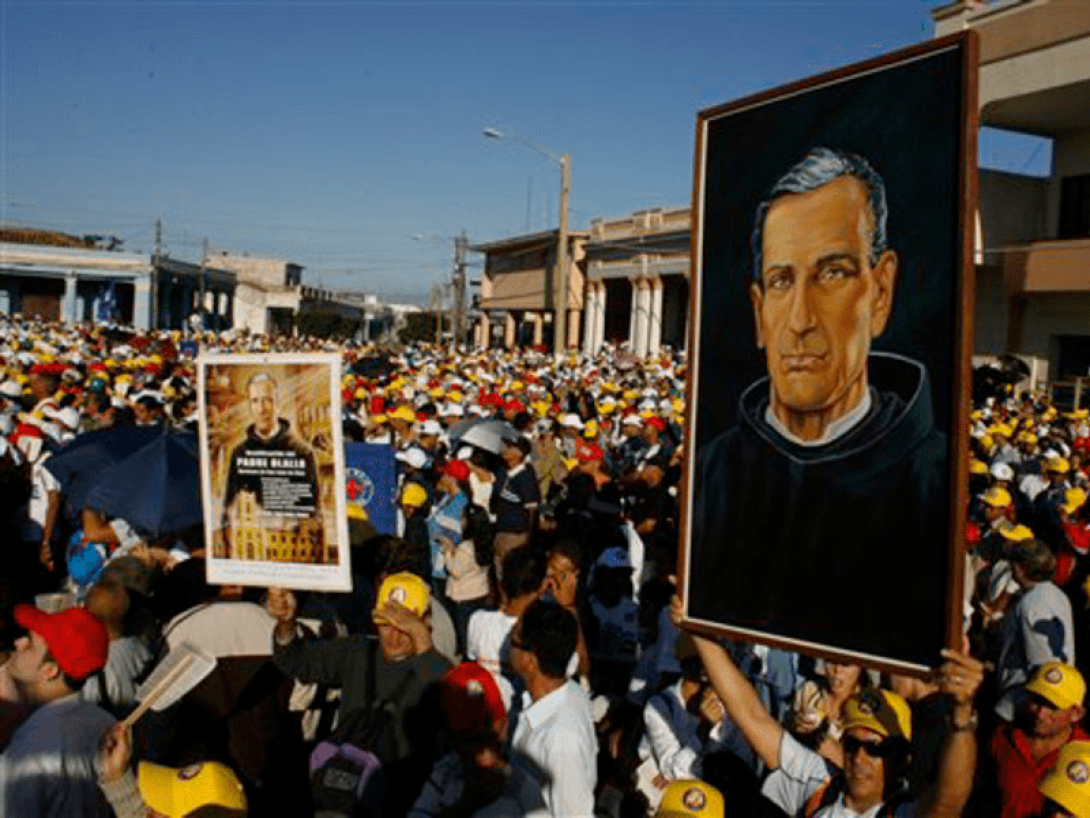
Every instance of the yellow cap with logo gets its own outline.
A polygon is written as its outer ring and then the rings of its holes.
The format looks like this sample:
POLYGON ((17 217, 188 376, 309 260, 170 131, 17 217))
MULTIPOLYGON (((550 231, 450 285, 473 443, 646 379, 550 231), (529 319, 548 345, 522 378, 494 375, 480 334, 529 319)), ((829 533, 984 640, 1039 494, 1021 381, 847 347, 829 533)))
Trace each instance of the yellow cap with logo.
POLYGON ((395 603, 407 609, 418 616, 422 616, 427 610, 429 603, 429 593, 426 583, 418 576, 408 572, 401 572, 389 576, 382 582, 377 597, 375 606, 376 610, 390 603, 395 603))
POLYGON ((1066 709, 1076 705, 1082 706, 1086 691, 1086 685, 1082 676, 1074 667, 1058 662, 1047 662, 1039 667, 1025 687, 1028 692, 1035 693, 1060 709, 1066 709))
POLYGON ((911 711, 906 701, 900 696, 890 691, 878 689, 866 689, 851 696, 845 704, 843 730, 847 730, 853 727, 858 727, 870 730, 886 738, 896 738, 911 739, 911 711))
POLYGON ((681 779, 670 782, 665 791, 658 810, 655 814, 655 818, 724 818, 724 800, 722 795, 716 788, 705 782, 697 779, 681 779))
POLYGON ((246 796, 241 783, 233 771, 225 765, 218 762, 204 762, 177 769, 142 761, 138 768, 138 783, 140 792, 147 805, 156 812, 171 818, 182 818, 203 807, 219 807, 244 813, 247 808, 246 796))
POLYGON ((1039 792, 1078 818, 1090 818, 1090 741, 1073 741, 1061 747, 1055 765, 1038 786, 1039 792))

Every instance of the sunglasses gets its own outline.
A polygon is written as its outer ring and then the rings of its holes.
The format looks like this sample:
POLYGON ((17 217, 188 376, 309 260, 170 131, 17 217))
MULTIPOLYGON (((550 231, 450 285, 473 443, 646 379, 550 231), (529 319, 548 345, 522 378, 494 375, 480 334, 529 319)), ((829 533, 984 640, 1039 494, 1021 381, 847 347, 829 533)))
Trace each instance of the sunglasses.
POLYGON ((893 748, 893 743, 887 740, 875 742, 861 739, 851 736, 845 736, 842 740, 842 746, 846 757, 853 757, 859 750, 863 750, 869 757, 877 759, 885 758, 892 754, 893 748))

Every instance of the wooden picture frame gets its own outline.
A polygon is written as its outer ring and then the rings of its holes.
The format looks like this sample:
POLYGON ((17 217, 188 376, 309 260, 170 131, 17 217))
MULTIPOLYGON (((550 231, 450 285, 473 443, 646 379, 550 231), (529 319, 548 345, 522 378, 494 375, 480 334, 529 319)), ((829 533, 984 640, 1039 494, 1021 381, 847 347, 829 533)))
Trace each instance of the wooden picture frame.
POLYGON ((939 663, 941 647, 961 647, 973 289, 973 229, 976 197, 977 43, 975 32, 962 32, 703 111, 697 117, 692 219, 692 271, 687 436, 691 450, 683 472, 678 577, 687 629, 918 675, 939 663))

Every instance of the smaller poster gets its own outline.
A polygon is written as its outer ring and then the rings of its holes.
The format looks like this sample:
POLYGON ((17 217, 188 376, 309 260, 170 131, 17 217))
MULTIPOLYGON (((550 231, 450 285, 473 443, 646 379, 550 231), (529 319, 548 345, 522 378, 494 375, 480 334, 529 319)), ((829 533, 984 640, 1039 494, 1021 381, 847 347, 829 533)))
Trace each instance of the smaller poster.
POLYGON ((375 534, 396 534, 396 496, 397 492, 395 452, 391 445, 350 442, 345 446, 346 474, 345 492, 349 519, 368 523, 375 534))
POLYGON ((344 452, 340 422, 340 356, 336 354, 280 354, 234 355, 206 354, 198 357, 202 483, 209 582, 332 591, 352 590, 346 517, 344 452))

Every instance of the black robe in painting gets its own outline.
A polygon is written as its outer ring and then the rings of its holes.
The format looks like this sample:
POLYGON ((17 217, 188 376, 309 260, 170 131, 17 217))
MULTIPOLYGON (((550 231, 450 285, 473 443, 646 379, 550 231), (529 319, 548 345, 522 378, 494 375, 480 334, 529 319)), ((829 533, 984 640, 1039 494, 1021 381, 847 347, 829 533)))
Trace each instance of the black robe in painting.
POLYGON ((850 651, 931 666, 937 664, 944 637, 949 502, 946 436, 935 428, 928 375, 920 363, 898 356, 873 352, 868 362, 872 405, 866 417, 841 437, 818 447, 801 447, 785 439, 765 421, 769 388, 767 377, 750 386, 740 398, 737 424, 699 451, 693 499, 687 609, 690 617, 850 651))

